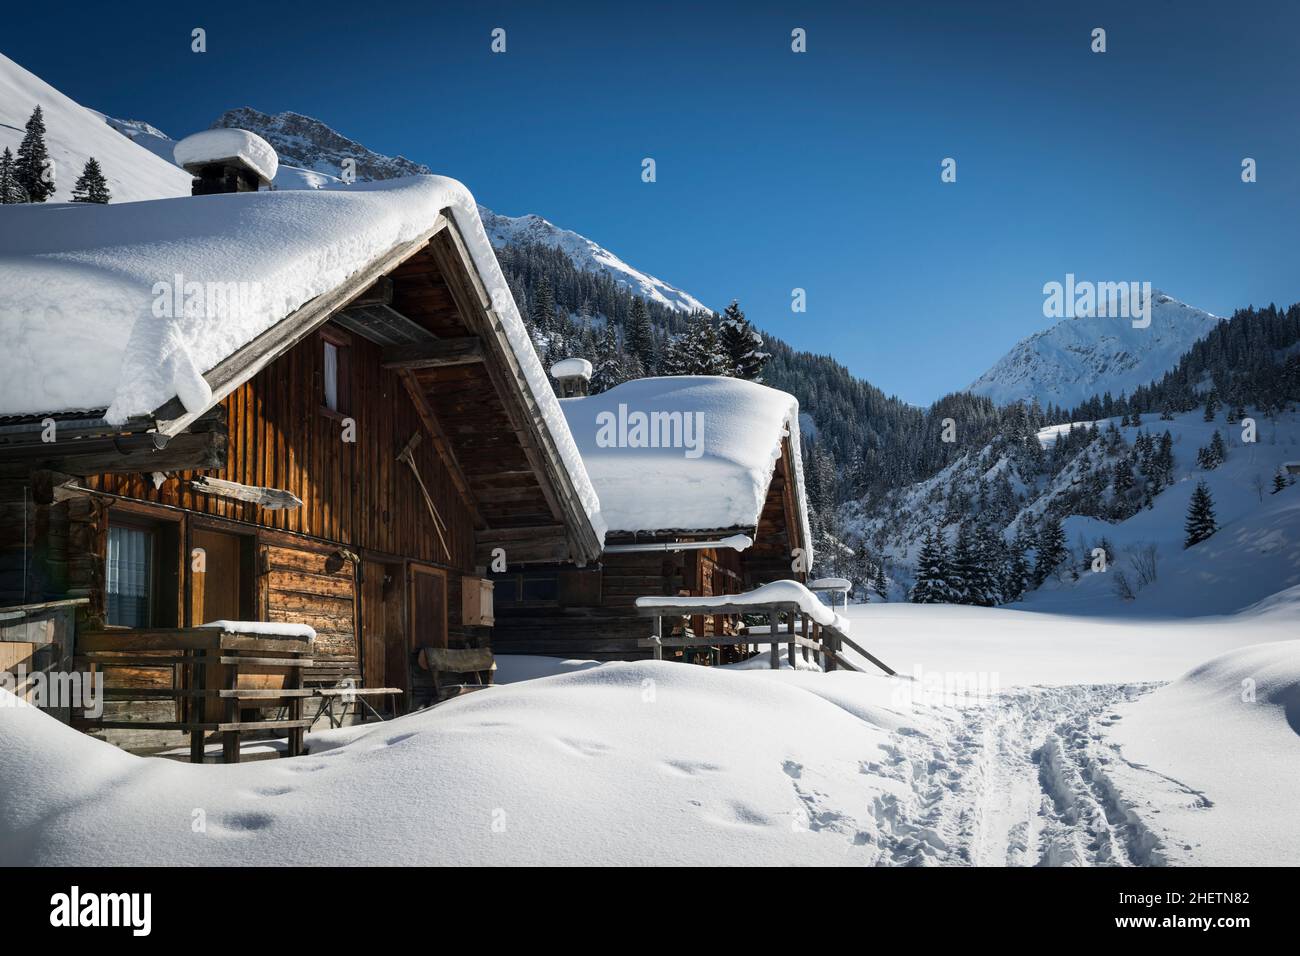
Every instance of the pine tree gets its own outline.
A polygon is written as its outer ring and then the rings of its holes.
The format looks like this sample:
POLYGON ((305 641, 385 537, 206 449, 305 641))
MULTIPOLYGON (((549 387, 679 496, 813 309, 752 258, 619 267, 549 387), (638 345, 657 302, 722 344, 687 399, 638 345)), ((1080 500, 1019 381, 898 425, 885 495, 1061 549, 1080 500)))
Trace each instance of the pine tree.
POLYGON ((0 204, 14 204, 27 202, 27 194, 18 181, 14 158, 10 149, 6 147, 0 155, 0 204))
POLYGON ((876 565, 872 579, 871 585, 872 589, 879 597, 882 602, 888 601, 888 580, 884 560, 882 557, 876 565))
POLYGON ((673 341, 664 358, 661 371, 668 375, 725 375, 726 360, 722 353, 716 329, 705 313, 700 313, 694 316, 684 332, 673 341))
POLYGON ((1034 570, 1034 584, 1040 587, 1054 571, 1064 562, 1068 555, 1068 551, 1065 534, 1059 516, 1045 516, 1045 522, 1041 528, 1034 570))
POLYGON ((1205 481, 1200 481, 1191 496, 1185 526, 1186 537, 1184 547, 1188 548, 1211 537, 1218 529, 1213 507, 1213 501, 1205 481))
POLYGON ((547 277, 543 276, 534 293, 531 300, 530 317, 535 329, 544 336, 549 336, 555 329, 555 318, 556 302, 553 289, 547 277))
POLYGON ((1219 402, 1217 390, 1212 386, 1207 395, 1205 405, 1203 416, 1203 420, 1207 422, 1212 422, 1215 420, 1219 406, 1219 402))
POLYGON ((626 326, 626 340, 628 351, 635 355, 648 375, 658 367, 655 358, 655 343, 653 329, 644 301, 638 297, 633 297, 626 326))
POLYGON ((982 597, 981 592, 982 575, 979 565, 979 556, 975 547, 973 534, 968 526, 964 523, 958 527, 953 550, 948 566, 947 581, 954 594, 954 602, 962 604, 979 604, 982 597))
POLYGON ((734 299, 726 308, 719 324, 719 337, 721 350, 726 358, 727 369, 725 375, 760 382, 763 368, 770 356, 762 350, 763 338, 747 320, 734 299))
POLYGON ((1005 567, 1002 589, 1005 602, 1012 602, 1020 600, 1031 583, 1031 572, 1022 540, 1018 538, 1011 543, 1005 567))
POLYGON ((1272 494, 1278 493, 1287 487, 1287 480, 1280 468, 1275 474, 1273 478, 1273 485, 1272 494))
POLYGON ((1127 456, 1123 456, 1116 462, 1113 475, 1113 485, 1115 493, 1117 499, 1123 499, 1129 490, 1134 486, 1135 480, 1131 459, 1127 456))
POLYGON ((913 603, 957 603, 955 594, 949 583, 949 567, 940 532, 935 528, 931 528, 918 555, 916 580, 908 598, 913 603))
POLYGON ((607 323, 596 346, 591 387, 594 395, 634 378, 641 377, 641 370, 638 358, 620 347, 617 332, 612 323, 607 323))
POLYGON ((1197 458, 1198 466, 1205 470, 1213 470, 1223 463, 1226 458, 1227 452, 1221 433, 1216 430, 1209 445, 1199 449, 1197 458))
POLYGON ((26 124, 24 137, 20 144, 15 162, 15 170, 19 184, 26 193, 30 202, 45 202, 55 190, 52 173, 53 168, 44 138, 46 131, 41 107, 37 105, 26 124))
POLYGON ((106 204, 110 202, 111 196, 107 182, 96 159, 92 156, 88 158, 83 171, 73 187, 72 202, 106 204))

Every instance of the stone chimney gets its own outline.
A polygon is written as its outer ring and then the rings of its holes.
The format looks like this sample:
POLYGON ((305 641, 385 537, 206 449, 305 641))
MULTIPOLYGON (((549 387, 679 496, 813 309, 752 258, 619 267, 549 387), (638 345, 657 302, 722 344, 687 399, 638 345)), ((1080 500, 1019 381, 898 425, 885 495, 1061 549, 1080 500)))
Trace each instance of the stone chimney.
POLYGON ((584 358, 569 358, 556 363, 551 368, 550 373, 559 385, 560 397, 565 398, 581 397, 589 395, 592 364, 584 358))
POLYGON ((173 150, 176 163, 193 175, 192 196, 257 191, 263 187, 270 188, 278 169, 278 158, 273 148, 263 138, 245 130, 218 128, 196 133, 178 142, 173 150))

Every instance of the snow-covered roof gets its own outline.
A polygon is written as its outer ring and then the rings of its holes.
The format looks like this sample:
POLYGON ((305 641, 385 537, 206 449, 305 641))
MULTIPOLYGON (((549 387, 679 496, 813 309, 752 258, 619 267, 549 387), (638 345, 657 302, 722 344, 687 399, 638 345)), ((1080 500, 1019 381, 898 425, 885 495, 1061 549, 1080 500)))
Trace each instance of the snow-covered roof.
POLYGON ((100 412, 113 425, 153 412, 177 396, 192 415, 214 400, 203 374, 309 301, 335 289, 395 248, 431 232, 442 211, 449 208, 547 428, 597 535, 604 534, 596 494, 480 222, 473 197, 459 181, 437 176, 417 176, 320 190, 248 192, 118 204, 0 205, 0 323, 7 347, 0 351, 0 415, 28 415, 74 411, 100 412))
POLYGON ((592 377, 593 367, 591 362, 582 358, 570 358, 559 361, 552 365, 551 370, 552 377, 558 380, 563 378, 580 377, 588 380, 592 377))
POLYGON ((687 531, 756 527, 785 437, 790 436, 804 545, 810 548, 798 428, 798 402, 791 394, 734 377, 676 376, 632 380, 595 396, 562 400, 561 405, 600 499, 602 513, 610 529, 626 532, 687 531), (636 426, 643 416, 646 424, 639 434, 636 426))
POLYGON ((274 181, 280 163, 274 149, 266 140, 254 133, 240 129, 220 128, 202 131, 188 136, 176 143, 173 154, 176 164, 191 172, 208 163, 234 159, 240 159, 267 182, 274 181))

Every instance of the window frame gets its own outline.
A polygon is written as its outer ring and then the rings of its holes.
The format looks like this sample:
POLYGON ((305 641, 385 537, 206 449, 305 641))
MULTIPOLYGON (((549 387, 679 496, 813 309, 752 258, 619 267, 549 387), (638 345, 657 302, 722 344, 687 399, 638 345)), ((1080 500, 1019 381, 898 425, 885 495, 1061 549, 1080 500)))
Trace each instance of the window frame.
POLYGON ((352 405, 352 339, 347 333, 329 326, 319 329, 319 358, 320 362, 319 385, 319 404, 322 414, 334 418, 345 418, 350 414, 352 405), (326 357, 328 348, 333 348, 335 352, 334 372, 335 407, 331 408, 328 403, 328 390, 326 357))

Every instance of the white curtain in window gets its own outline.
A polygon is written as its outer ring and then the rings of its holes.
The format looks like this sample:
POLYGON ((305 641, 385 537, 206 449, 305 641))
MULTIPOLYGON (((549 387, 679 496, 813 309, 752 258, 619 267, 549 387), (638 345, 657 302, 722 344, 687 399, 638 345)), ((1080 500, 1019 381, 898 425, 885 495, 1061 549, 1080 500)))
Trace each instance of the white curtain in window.
POLYGON ((107 560, 108 624, 139 627, 148 625, 151 581, 152 534, 146 530, 110 525, 108 539, 108 553, 107 560))
POLYGON ((324 401, 327 408, 333 411, 338 411, 338 348, 333 343, 324 342, 324 401))

